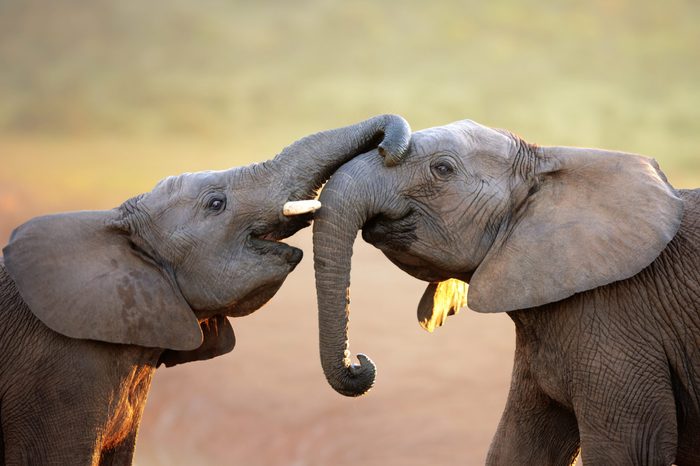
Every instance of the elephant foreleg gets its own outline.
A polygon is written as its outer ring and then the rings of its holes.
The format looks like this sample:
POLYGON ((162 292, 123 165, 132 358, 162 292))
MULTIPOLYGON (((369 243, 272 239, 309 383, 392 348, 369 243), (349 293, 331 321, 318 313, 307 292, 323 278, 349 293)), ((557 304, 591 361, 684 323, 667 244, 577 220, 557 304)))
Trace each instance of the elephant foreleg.
POLYGON ((3 429, 2 428, 2 409, 0 406, 0 466, 4 466, 5 464, 5 450, 4 445, 5 445, 3 429))
POLYGON ((675 462, 677 450, 676 408, 671 388, 663 381, 636 378, 625 386, 608 387, 604 390, 595 390, 586 397, 575 403, 576 416, 579 420, 583 463, 588 466, 604 465, 637 466, 669 466, 675 462))
POLYGON ((132 464, 137 435, 137 431, 135 428, 120 444, 108 449, 103 449, 101 455, 99 463, 100 466, 119 466, 132 464))
POLYGON ((579 451, 579 433, 574 413, 566 409, 542 392, 533 379, 528 366, 523 362, 516 359, 508 401, 489 451, 486 464, 490 466, 500 465, 529 464, 545 466, 571 465, 575 461, 579 451))

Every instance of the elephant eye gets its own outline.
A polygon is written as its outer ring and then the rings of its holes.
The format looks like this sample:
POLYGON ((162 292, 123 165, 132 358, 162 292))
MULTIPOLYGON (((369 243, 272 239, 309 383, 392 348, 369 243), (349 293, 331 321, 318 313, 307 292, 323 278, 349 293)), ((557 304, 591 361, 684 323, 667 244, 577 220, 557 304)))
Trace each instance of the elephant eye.
POLYGON ((226 200, 227 199, 223 198, 216 197, 209 200, 207 206, 208 209, 214 212, 219 212, 223 210, 225 208, 226 204, 226 200))
POLYGON ((431 168, 432 172, 439 178, 446 178, 454 172, 454 168, 450 162, 443 160, 441 160, 432 165, 431 168))

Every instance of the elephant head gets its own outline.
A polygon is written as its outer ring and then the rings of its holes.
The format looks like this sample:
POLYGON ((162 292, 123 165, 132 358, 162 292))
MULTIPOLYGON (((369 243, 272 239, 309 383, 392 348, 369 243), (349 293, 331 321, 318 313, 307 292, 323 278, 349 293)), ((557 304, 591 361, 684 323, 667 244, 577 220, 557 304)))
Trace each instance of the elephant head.
POLYGON ((237 317, 251 313, 270 299, 302 258, 302 251, 277 241, 310 224, 314 203, 294 202, 313 199, 321 186, 338 167, 356 155, 378 146, 385 155, 387 166, 396 163, 407 148, 411 130, 401 117, 385 114, 351 126, 317 133, 299 140, 268 162, 221 171, 209 171, 170 177, 160 182, 151 192, 134 197, 113 210, 57 214, 36 218, 17 228, 3 251, 5 265, 30 310, 49 328, 69 337, 176 350, 182 352, 165 359, 166 364, 206 358, 229 351, 233 346, 233 333, 225 316, 237 317))
POLYGON ((408 154, 401 166, 386 169, 375 151, 363 155, 342 166, 327 183, 319 198, 325 207, 314 220, 314 247, 319 313, 321 359, 327 379, 338 392, 351 396, 361 395, 372 386, 376 368, 366 356, 358 355, 361 365, 351 365, 347 341, 349 275, 353 241, 360 228, 364 239, 382 251, 394 264, 413 276, 430 283, 419 305, 418 318, 427 329, 439 324, 446 314, 462 306, 467 281, 469 308, 479 312, 499 312, 530 308, 566 298, 574 294, 635 275, 652 262, 674 236, 681 221, 682 203, 653 160, 636 155, 592 149, 534 146, 508 132, 485 127, 470 121, 463 121, 414 133, 408 154))

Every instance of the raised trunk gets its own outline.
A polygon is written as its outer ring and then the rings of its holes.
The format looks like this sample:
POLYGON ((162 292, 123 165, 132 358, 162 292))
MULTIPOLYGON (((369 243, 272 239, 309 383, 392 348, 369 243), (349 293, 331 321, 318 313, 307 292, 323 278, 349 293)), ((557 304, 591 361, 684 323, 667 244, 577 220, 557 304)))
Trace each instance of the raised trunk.
POLYGON ((281 186, 291 190, 288 200, 308 199, 314 197, 317 191, 340 166, 354 157, 377 147, 383 157, 385 166, 393 166, 399 162, 408 148, 410 141, 411 131, 407 122, 400 116, 387 114, 373 117, 357 124, 312 134, 297 141, 287 147, 267 165, 283 174, 281 186))
POLYGON ((327 380, 336 391, 347 396, 360 396, 369 390, 374 382, 376 370, 371 360, 363 354, 356 355, 361 365, 353 365, 348 347, 349 295, 351 259, 354 240, 358 231, 374 213, 376 204, 367 183, 372 171, 372 164, 365 163, 372 154, 375 158, 377 153, 371 153, 349 163, 328 182, 319 197, 324 207, 317 213, 314 223, 314 258, 319 316, 320 352, 322 366, 327 380), (361 196, 363 201, 356 202, 361 196))

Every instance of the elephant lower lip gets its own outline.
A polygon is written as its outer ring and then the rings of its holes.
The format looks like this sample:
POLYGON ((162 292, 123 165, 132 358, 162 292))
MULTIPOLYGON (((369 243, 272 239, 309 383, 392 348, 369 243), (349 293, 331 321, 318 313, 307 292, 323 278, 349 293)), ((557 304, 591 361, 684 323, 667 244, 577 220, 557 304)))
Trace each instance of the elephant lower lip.
POLYGON ((267 237, 250 237, 250 245, 257 251, 262 254, 272 254, 281 257, 294 267, 300 262, 303 256, 303 252, 299 249, 288 245, 282 242, 270 239, 264 239, 267 237))
POLYGON ((295 267, 299 264, 303 257, 303 251, 300 249, 294 247, 288 246, 291 250, 289 256, 288 262, 294 266, 295 267))

